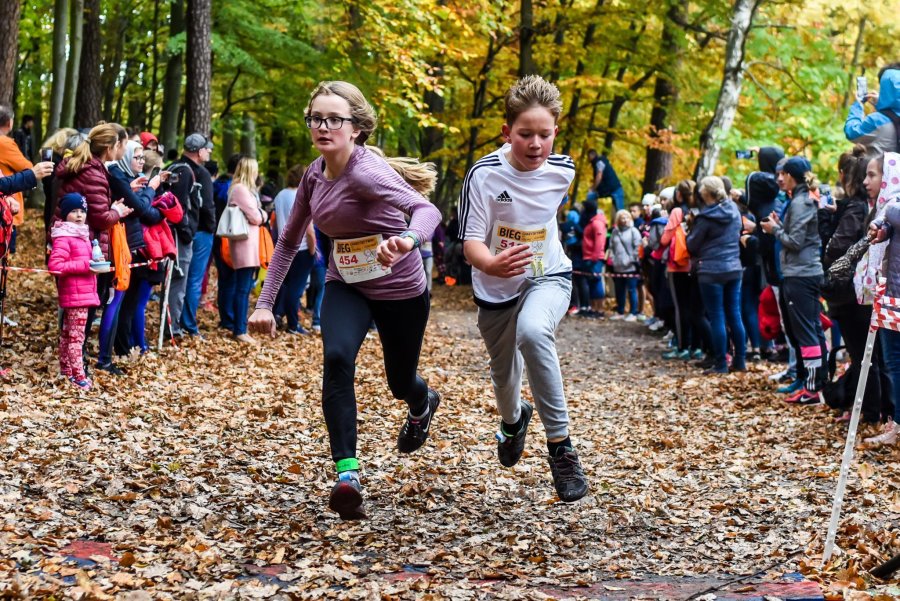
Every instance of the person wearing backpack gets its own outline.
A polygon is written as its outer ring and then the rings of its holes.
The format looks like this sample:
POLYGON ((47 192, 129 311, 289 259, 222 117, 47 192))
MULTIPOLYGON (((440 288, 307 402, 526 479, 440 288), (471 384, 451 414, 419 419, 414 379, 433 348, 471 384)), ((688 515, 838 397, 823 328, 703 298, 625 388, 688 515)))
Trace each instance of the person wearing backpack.
POLYGON ((183 221, 174 227, 179 249, 177 267, 169 289, 169 306, 172 318, 171 335, 180 337, 185 333, 198 337, 199 331, 196 315, 202 290, 202 282, 209 263, 217 224, 212 178, 204 165, 209 159, 213 146, 205 135, 193 132, 185 139, 183 152, 180 158, 167 169, 175 177, 170 177, 170 189, 178 199, 184 211, 183 221))
POLYGON ((660 239, 660 246, 668 249, 667 274, 671 296, 674 302, 677 347, 665 353, 663 358, 689 360, 691 356, 690 283, 691 264, 686 245, 686 233, 683 225, 685 214, 688 210, 688 203, 693 194, 695 183, 691 180, 682 180, 676 187, 672 207, 669 212, 667 222, 660 239))
POLYGON ((879 73, 879 92, 869 92, 862 98, 857 98, 851 107, 844 128, 845 137, 851 142, 861 144, 867 148, 866 158, 870 160, 879 157, 888 152, 898 152, 900 143, 900 63, 891 63, 882 68, 879 73), (875 106, 876 111, 866 116, 864 105, 867 101, 875 106))

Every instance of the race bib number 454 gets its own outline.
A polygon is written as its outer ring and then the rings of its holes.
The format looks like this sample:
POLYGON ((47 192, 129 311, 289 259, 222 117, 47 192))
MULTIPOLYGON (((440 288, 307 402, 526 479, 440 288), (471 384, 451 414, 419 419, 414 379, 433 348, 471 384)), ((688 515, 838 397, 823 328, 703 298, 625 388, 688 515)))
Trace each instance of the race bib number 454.
POLYGON ((334 239, 333 256, 335 265, 343 280, 347 283, 354 283, 366 281, 383 277, 391 273, 391 268, 382 266, 377 260, 376 255, 377 249, 383 239, 381 235, 374 235, 351 239, 334 239))
POLYGON ((496 255, 514 246, 525 244, 529 246, 532 254, 532 262, 529 267, 534 276, 542 276, 544 271, 544 256, 547 243, 548 229, 546 225, 530 226, 523 226, 497 221, 493 228, 490 247, 493 254, 496 255))

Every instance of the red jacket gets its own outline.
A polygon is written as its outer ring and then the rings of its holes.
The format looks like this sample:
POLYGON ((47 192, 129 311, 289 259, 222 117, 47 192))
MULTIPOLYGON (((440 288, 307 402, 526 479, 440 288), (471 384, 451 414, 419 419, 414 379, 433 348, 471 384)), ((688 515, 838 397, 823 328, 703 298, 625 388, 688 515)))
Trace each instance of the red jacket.
POLYGON ((598 212, 588 223, 585 227, 583 232, 582 247, 582 255, 584 260, 593 261, 601 261, 605 260, 605 253, 607 233, 607 224, 604 212, 598 212))
MULTIPOLYGON (((112 200, 108 178, 108 173, 103 162, 94 156, 76 173, 69 172, 66 167, 72 157, 67 157, 57 166, 55 174, 59 183, 59 198, 70 192, 79 192, 86 198, 88 206, 87 217, 86 221, 91 230, 91 237, 99 240, 100 246, 106 260, 111 260, 109 231, 112 226, 120 220, 119 214, 111 208, 112 200)), ((55 216, 58 220, 61 214, 57 205, 55 216)))
POLYGON ((57 279, 59 306, 64 309, 99 306, 97 291, 97 278, 90 270, 92 249, 88 225, 57 221, 51 229, 52 248, 48 264, 49 270, 60 273, 57 279))
POLYGON ((165 258, 177 259, 177 250, 169 223, 179 223, 183 216, 183 209, 175 196, 171 192, 167 192, 152 201, 152 206, 158 209, 166 219, 152 226, 144 226, 144 241, 146 245, 143 251, 148 259, 159 260, 165 258))

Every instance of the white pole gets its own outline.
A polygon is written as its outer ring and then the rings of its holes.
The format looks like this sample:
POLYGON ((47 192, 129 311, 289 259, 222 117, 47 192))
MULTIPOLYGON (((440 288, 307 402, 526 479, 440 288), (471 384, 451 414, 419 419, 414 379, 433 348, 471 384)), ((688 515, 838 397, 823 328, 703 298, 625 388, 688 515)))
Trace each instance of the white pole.
POLYGON ((877 329, 870 327, 866 343, 865 351, 860 370, 858 383, 841 466, 839 478, 833 503, 822 562, 824 567, 831 557, 834 549, 836 535, 840 517, 842 503, 850 467, 852 463, 858 424, 871 363, 874 346, 876 339, 877 329))
POLYGON ((167 259, 166 274, 163 287, 161 300, 162 304, 160 318, 160 323, 158 341, 158 351, 162 352, 164 338, 164 334, 167 321, 166 319, 168 312, 168 295, 171 282, 174 263, 173 259, 167 259))

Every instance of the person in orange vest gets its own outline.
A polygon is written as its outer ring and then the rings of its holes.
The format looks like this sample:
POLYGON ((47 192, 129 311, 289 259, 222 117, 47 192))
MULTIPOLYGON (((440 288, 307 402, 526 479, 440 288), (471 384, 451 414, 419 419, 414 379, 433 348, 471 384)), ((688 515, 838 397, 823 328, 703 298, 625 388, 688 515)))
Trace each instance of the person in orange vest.
MULTIPOLYGON (((23 155, 15 140, 9 134, 13 131, 14 121, 14 112, 8 105, 0 105, 0 176, 8 176, 34 168, 32 162, 23 155)), ((11 254, 15 252, 15 245, 16 229, 23 224, 25 211, 20 209, 14 216, 14 231, 10 249, 11 254)), ((22 193, 18 192, 12 195, 18 204, 24 206, 22 193)))

